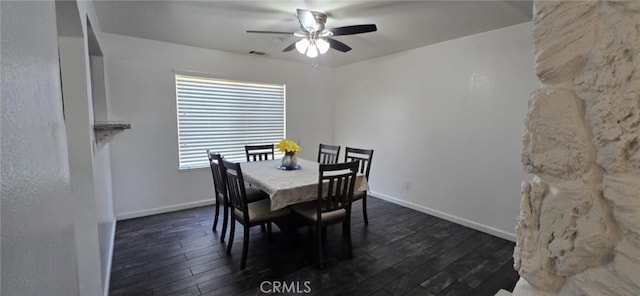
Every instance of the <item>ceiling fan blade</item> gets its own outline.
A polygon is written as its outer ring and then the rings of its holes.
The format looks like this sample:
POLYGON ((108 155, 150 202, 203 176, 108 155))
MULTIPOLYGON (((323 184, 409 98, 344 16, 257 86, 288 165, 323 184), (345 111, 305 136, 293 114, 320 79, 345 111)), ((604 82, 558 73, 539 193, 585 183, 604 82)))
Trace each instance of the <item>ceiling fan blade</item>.
POLYGON ((327 38, 327 40, 329 43, 331 48, 335 49, 342 52, 347 52, 351 50, 352 48, 345 44, 337 40, 331 38, 327 38))
POLYGON ((250 30, 245 31, 248 33, 271 34, 275 34, 288 35, 294 35, 294 33, 292 32, 273 31, 262 31, 250 30))
POLYGON ((339 27, 331 29, 330 29, 333 33, 334 36, 346 35, 350 35, 364 33, 377 31, 377 28, 375 24, 367 24, 365 25, 358 25, 339 27))
POLYGON ((288 52, 294 49, 295 47, 296 42, 295 44, 295 42, 285 48, 284 50, 283 48, 283 52, 288 52))
POLYGON ((315 28, 317 24, 316 25, 316 20, 312 12, 307 10, 299 9, 297 9, 297 13, 299 22, 302 28, 306 30, 308 28, 315 28))

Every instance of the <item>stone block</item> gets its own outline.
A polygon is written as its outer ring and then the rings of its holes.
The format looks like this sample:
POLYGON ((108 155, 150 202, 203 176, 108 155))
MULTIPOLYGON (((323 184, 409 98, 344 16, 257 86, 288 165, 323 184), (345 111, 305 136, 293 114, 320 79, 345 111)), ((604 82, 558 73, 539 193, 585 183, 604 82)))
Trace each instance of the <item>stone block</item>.
MULTIPOLYGON (((624 175, 606 175, 603 180, 603 193, 605 198, 611 202, 613 210, 613 214, 618 225, 627 239, 640 248, 640 176, 624 175)), ((640 270, 640 265, 637 269, 640 270)))
POLYGON ((517 239, 514 254, 514 266, 527 281, 540 290, 555 291, 561 288, 565 279, 592 267, 598 266, 611 260, 613 256, 613 249, 619 238, 618 230, 598 189, 592 186, 587 186, 581 181, 565 182, 556 187, 552 187, 539 180, 522 183, 522 209, 516 229, 517 239))
POLYGON ((605 266, 598 266, 568 279, 566 285, 559 291, 558 295, 605 295, 628 296, 638 296, 638 290, 634 288, 634 286, 620 277, 605 266))
POLYGON ((535 57, 536 65, 536 74, 543 83, 555 83, 572 80, 576 73, 581 69, 596 41, 596 21, 598 16, 596 7, 600 4, 596 1, 536 1, 534 7, 534 40, 536 53, 535 57))
POLYGON ((523 141, 522 163, 525 171, 544 177, 558 179, 576 179, 588 171, 595 160, 595 152, 590 140, 590 134, 585 125, 583 118, 583 111, 582 102, 571 89, 562 89, 542 88, 532 94, 529 111, 526 121, 527 128, 523 141))
POLYGON ((585 102, 586 118, 592 132, 597 150, 597 162, 609 173, 617 174, 624 173, 640 174, 640 13, 630 13, 622 8, 639 5, 631 3, 614 1, 604 6, 602 13, 603 17, 601 38, 597 41, 597 45, 583 68, 574 80, 576 92, 585 102))
POLYGON ((616 247, 614 260, 610 265, 611 269, 622 278, 626 282, 633 286, 636 291, 640 291, 640 246, 636 243, 631 243, 628 239, 623 239, 616 247))

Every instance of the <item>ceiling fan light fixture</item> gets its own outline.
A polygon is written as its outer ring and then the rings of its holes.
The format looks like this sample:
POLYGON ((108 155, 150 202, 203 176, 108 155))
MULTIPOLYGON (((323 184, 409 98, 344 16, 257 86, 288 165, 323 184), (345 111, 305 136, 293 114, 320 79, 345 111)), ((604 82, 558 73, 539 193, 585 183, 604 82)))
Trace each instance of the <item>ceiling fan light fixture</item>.
POLYGON ((295 43, 296 50, 301 54, 305 54, 310 43, 308 39, 306 38, 304 38, 295 43))
POLYGON ((349 52, 352 48, 338 40, 330 38, 334 36, 353 35, 377 31, 377 26, 373 24, 352 25, 339 27, 327 28, 325 26, 327 19, 327 14, 320 12, 303 9, 297 9, 297 16, 300 27, 298 31, 294 32, 268 31, 261 31, 247 30, 248 33, 278 34, 292 36, 301 39, 285 47, 281 52, 287 52, 291 51, 295 48, 298 52, 312 59, 312 64, 317 66, 317 62, 315 58, 322 54, 326 54, 330 48, 343 53, 349 52))
POLYGON ((321 38, 315 41, 315 44, 320 54, 324 54, 329 50, 330 46, 330 45, 325 39, 321 38))
POLYGON ((306 56, 310 58, 314 58, 318 56, 318 50, 316 46, 312 43, 308 48, 306 52, 306 56))

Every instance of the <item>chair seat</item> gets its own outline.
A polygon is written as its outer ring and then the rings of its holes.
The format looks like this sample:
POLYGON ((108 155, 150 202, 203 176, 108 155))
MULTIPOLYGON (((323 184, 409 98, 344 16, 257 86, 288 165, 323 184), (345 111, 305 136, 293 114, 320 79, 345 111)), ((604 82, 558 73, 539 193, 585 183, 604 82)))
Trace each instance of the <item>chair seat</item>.
MULTIPOLYGON (((291 207, 293 211, 297 213, 306 219, 312 221, 317 222, 317 214, 316 201, 315 201, 294 205, 291 207)), ((346 209, 338 209, 338 210, 327 212, 321 213, 321 219, 323 223, 331 223, 334 221, 339 221, 343 220, 346 216, 346 209)))
MULTIPOLYGON (((271 211, 270 200, 268 199, 265 199, 254 202, 247 204, 249 217, 249 221, 251 224, 276 218, 288 215, 292 212, 287 208, 280 209, 275 211, 271 211)), ((243 215, 242 211, 234 208, 234 214, 240 219, 242 219, 243 215)))
POLYGON ((365 197, 366 197, 367 192, 365 191, 354 191, 352 199, 352 201, 354 201, 362 199, 365 197))
POLYGON ((256 201, 267 199, 269 199, 269 195, 258 189, 250 187, 245 187, 247 202, 252 203, 256 201))
MULTIPOLYGON (((250 203, 261 200, 269 199, 269 196, 261 190, 249 187, 246 187, 245 191, 246 191, 247 202, 250 203)), ((225 202, 224 197, 222 194, 218 194, 218 201, 220 201, 223 205, 225 202)))

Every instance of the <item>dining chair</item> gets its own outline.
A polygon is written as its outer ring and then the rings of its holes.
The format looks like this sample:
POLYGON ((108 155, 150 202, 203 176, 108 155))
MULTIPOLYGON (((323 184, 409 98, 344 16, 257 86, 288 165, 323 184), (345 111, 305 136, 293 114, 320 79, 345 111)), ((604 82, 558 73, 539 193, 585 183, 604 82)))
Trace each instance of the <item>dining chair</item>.
MULTIPOLYGON (((226 178, 229 200, 232 207, 230 235, 227 247, 227 254, 231 253, 235 230, 236 221, 243 225, 244 230, 241 269, 245 269, 248 252, 250 228, 251 227, 284 219, 292 213, 288 208, 283 208, 275 211, 271 211, 270 200, 266 199, 249 203, 247 197, 245 184, 240 164, 222 160, 226 178)), ((269 227, 269 237, 271 234, 269 227)))
POLYGON ((275 157, 274 144, 268 144, 264 145, 245 145, 246 160, 247 162, 252 161, 256 161, 269 160, 269 156, 271 156, 272 161, 275 157))
MULTIPOLYGON (((272 161, 275 157, 275 144, 266 144, 264 145, 245 145, 245 149, 246 159, 247 162, 254 161, 258 161, 269 160, 269 156, 270 154, 272 161)), ((266 232, 266 230, 270 231, 271 223, 261 225, 261 230, 266 232)))
MULTIPOLYGON (((368 182, 369 180, 369 176, 373 154, 375 150, 369 149, 362 149, 349 147, 345 147, 345 162, 356 161, 359 163, 358 172, 365 175, 368 182)), ((367 190, 363 191, 358 191, 354 192, 353 201, 362 200, 362 208, 364 221, 365 225, 368 225, 367 206, 367 190)))
MULTIPOLYGON (((214 186, 215 204, 215 211, 212 231, 216 231, 219 218, 220 207, 222 204, 223 210, 223 220, 220 241, 223 242, 225 237, 228 223, 229 209, 229 201, 226 183, 226 176, 222 175, 225 174, 221 165, 223 157, 220 154, 212 152, 211 150, 207 150, 207 153, 212 174, 214 186)), ((269 196, 265 193, 257 189, 251 188, 247 188, 246 192, 247 200, 250 203, 261 200, 269 199, 269 196)))
POLYGON ((338 162, 340 150, 340 146, 325 144, 320 143, 322 144, 319 144, 318 157, 318 163, 323 164, 334 164, 338 162))
POLYGON ((323 251, 323 246, 326 239, 326 227, 333 224, 342 223, 343 238, 346 242, 347 254, 349 259, 353 257, 353 253, 351 241, 350 223, 351 219, 351 202, 355 185, 356 175, 358 168, 358 161, 334 164, 319 164, 319 176, 317 190, 317 197, 315 201, 294 205, 291 208, 295 213, 302 217, 304 221, 315 228, 320 268, 324 268, 323 251))

